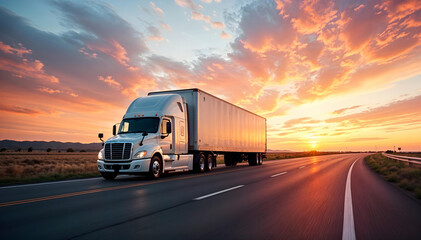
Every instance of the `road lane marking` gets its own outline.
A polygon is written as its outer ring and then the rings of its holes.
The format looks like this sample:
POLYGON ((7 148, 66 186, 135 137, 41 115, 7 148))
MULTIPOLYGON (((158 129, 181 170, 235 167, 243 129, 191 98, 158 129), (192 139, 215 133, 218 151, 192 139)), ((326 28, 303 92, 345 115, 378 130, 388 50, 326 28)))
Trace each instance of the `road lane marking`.
POLYGON ((352 201, 351 188, 351 175, 353 167, 355 163, 358 159, 353 162, 348 172, 346 183, 345 195, 344 208, 344 215, 343 230, 342 239, 345 240, 354 240, 356 239, 355 230, 352 201))
POLYGON ((288 172, 280 172, 282 173, 275 174, 269 177, 271 177, 271 178, 275 177, 286 174, 288 172))
POLYGON ((26 184, 18 185, 8 186, 0 187, 0 189, 7 189, 14 188, 29 187, 34 186, 47 185, 54 184, 67 183, 71 183, 75 182, 84 181, 95 180, 102 179, 102 177, 97 177, 93 178, 81 179, 68 180, 60 181, 46 182, 42 183, 26 184))
POLYGON ((307 166, 302 166, 300 167, 298 168, 300 169, 305 168, 307 166))
POLYGON ((201 200, 207 198, 223 193, 233 190, 243 187, 245 186, 243 185, 239 185, 237 186, 223 190, 209 194, 193 199, 194 200, 201 200))

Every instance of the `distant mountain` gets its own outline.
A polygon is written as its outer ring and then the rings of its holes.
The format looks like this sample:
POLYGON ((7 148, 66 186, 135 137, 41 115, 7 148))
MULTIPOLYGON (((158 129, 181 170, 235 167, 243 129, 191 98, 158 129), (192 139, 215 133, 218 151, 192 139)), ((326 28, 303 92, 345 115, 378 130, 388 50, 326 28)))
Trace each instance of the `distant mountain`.
POLYGON ((83 150, 90 151, 99 151, 102 147, 101 143, 90 143, 86 144, 77 142, 64 142, 52 141, 48 142, 44 141, 24 141, 4 140, 0 140, 0 149, 5 148, 8 150, 16 150, 21 149, 25 151, 31 146, 34 150, 45 150, 49 148, 53 150, 68 150, 66 149, 71 148, 77 151, 83 150))

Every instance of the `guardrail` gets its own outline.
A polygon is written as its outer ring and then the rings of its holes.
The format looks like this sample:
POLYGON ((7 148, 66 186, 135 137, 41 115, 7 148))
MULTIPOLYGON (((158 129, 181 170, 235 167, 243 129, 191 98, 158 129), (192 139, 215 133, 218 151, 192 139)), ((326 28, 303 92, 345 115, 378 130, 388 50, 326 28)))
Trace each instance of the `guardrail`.
POLYGON ((398 155, 394 155, 390 154, 382 153, 382 155, 388 158, 400 161, 407 162, 410 164, 421 164, 421 158, 411 157, 398 155))

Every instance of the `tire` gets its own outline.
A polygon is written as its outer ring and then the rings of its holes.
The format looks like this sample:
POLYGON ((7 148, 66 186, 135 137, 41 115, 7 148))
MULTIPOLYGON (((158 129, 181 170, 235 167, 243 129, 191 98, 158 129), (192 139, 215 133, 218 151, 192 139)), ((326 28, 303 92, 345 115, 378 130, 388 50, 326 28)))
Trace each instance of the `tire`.
POLYGON ((248 154, 248 161, 250 166, 254 166, 258 165, 258 158, 259 154, 255 153, 250 153, 252 154, 248 154))
POLYGON ((148 174, 148 178, 153 179, 158 179, 160 176, 161 178, 162 170, 162 164, 160 158, 157 156, 153 156, 151 160, 150 166, 148 174))
POLYGON ((117 174, 113 172, 100 172, 100 173, 105 180, 114 180, 116 178, 117 174))
POLYGON ((206 158, 205 167, 205 171, 208 172, 213 170, 214 164, 214 155, 211 153, 209 153, 206 158))
POLYGON ((205 170, 206 158, 204 154, 202 153, 198 153, 200 154, 195 154, 194 159, 194 171, 198 173, 203 173, 205 170))
POLYGON ((236 166, 237 164, 237 160, 238 156, 235 154, 225 154, 224 157, 224 162, 226 166, 236 166))

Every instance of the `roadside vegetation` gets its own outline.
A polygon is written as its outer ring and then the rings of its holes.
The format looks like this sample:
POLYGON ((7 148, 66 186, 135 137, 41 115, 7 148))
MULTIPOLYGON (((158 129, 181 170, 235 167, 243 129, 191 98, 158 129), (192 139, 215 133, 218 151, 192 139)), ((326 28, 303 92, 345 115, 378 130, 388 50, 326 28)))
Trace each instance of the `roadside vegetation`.
POLYGON ((383 156, 379 153, 365 157, 365 161, 370 168, 376 172, 384 176, 386 180, 390 182, 395 183, 400 187, 406 190, 413 192, 418 199, 421 199, 421 169, 419 166, 409 165, 406 163, 389 159, 383 156))
POLYGON ((62 153, 49 151, 38 152, 32 151, 34 152, 0 152, 0 185, 22 183, 38 182, 69 179, 85 177, 100 176, 97 170, 97 152, 60 152, 62 153))

